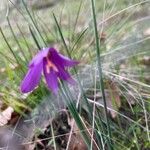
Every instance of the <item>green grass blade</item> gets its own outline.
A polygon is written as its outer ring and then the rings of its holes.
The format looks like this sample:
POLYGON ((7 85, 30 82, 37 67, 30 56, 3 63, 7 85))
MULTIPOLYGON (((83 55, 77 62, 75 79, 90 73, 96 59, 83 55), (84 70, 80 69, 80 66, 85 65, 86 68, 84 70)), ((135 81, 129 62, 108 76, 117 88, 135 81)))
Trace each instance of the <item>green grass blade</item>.
POLYGON ((72 39, 74 39, 74 35, 75 35, 76 28, 78 21, 81 10, 81 9, 83 2, 84 1, 81 1, 78 9, 77 14, 75 21, 74 27, 73 30, 72 39))
POLYGON ((33 56, 32 53, 30 49, 30 47, 25 36, 20 27, 18 23, 17 26, 17 27, 24 41, 30 55, 30 60, 33 56))
POLYGON ((75 47, 81 40, 85 34, 87 30, 86 28, 85 30, 83 30, 76 40, 73 46, 72 45, 71 53, 72 53, 75 47))
MULTIPOLYGON (((11 53, 15 59, 18 65, 21 66, 23 65, 19 62, 22 62, 21 58, 17 56, 15 52, 13 50, 8 41, 3 32, 1 28, 0 27, 0 31, 4 40, 6 43, 11 53)), ((24 74, 24 70, 22 66, 21 69, 24 74)))
POLYGON ((99 75, 100 85, 102 93, 103 103, 104 101, 104 107, 106 119, 107 128, 108 132, 108 144, 110 149, 114 149, 112 147, 112 143, 110 139, 111 139, 111 131, 109 121, 107 107, 105 94, 104 87, 103 75, 101 62, 100 53, 100 47, 99 36, 97 26, 97 22, 96 18, 95 7, 94 0, 91 0, 92 11, 93 17, 93 21, 95 34, 96 48, 97 59, 99 75))
POLYGON ((13 36, 14 40, 17 44, 20 51, 26 62, 28 62, 28 60, 23 50, 22 49, 22 48, 15 34, 11 25, 8 17, 7 16, 7 21, 11 32, 13 36))
POLYGON ((40 50, 42 49, 42 48, 39 43, 36 37, 36 36, 30 26, 29 25, 29 30, 34 41, 39 51, 40 50))
MULTIPOLYGON (((88 101, 85 93, 80 80, 79 76, 78 76, 76 68, 74 66, 73 70, 77 77, 78 82, 82 95, 86 105, 88 109, 88 115, 87 113, 89 120, 90 123, 91 121, 90 117, 91 119, 92 117, 92 113, 93 109, 92 111, 92 106, 90 105, 88 101)), ((56 18, 54 14, 53 13, 54 19, 55 21, 60 35, 61 37, 61 39, 63 43, 66 50, 68 56, 71 58, 71 54, 70 53, 69 48, 68 48, 64 38, 63 34, 56 18)), ((100 141, 101 140, 99 136, 99 135, 95 129, 95 131, 97 140, 100 141)), ((82 37, 83 34, 82 33, 80 37, 82 37)), ((70 95, 71 95, 71 94, 69 91, 70 95)), ((92 142, 88 143, 91 144, 91 143, 92 142)), ((97 127, 98 129, 98 126, 97 127)))
POLYGON ((23 5, 31 21, 33 27, 37 35, 39 41, 38 42, 40 43, 41 47, 45 47, 46 45, 46 43, 38 27, 37 26, 35 21, 28 8, 24 0, 22 0, 23 5))
POLYGON ((86 133, 83 131, 86 131, 86 129, 83 124, 80 118, 79 114, 76 109, 75 104, 74 106, 73 102, 71 98, 71 95, 69 95, 70 91, 69 93, 68 89, 66 89, 66 85, 65 87, 63 83, 62 82, 61 92, 64 98, 64 101, 67 105, 71 114, 75 120, 77 124, 77 125, 79 128, 81 132, 81 134, 88 148, 90 148, 90 140, 86 133))

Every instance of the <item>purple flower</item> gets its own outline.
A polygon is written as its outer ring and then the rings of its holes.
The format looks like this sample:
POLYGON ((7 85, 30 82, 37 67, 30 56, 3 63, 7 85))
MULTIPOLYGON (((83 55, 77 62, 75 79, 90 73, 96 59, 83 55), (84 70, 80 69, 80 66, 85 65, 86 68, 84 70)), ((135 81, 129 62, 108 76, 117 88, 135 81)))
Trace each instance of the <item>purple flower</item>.
POLYGON ((66 67, 71 67, 76 65, 80 62, 72 60, 58 53, 56 49, 52 48, 45 48, 39 52, 32 60, 29 65, 29 69, 21 84, 21 92, 26 93, 31 91, 35 89, 35 88, 39 83, 41 76, 42 72, 43 72, 45 77, 48 88, 50 89, 56 94, 58 90, 58 80, 60 79, 65 80, 72 84, 74 83, 74 81, 66 70, 66 67))

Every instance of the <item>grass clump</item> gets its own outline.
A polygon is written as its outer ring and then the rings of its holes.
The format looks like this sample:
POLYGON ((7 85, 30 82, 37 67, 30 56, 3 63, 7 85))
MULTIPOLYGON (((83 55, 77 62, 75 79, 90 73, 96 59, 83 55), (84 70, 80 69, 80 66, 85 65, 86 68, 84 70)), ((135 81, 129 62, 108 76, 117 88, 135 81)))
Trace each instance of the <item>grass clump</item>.
MULTIPOLYGON (((16 22, 11 13, 7 13, 6 20, 7 28, 2 26, 0 29, 1 35, 0 39, 2 43, 0 47, 1 64, 1 74, 0 81, 4 86, 0 87, 2 101, 7 105, 14 107, 17 112, 21 114, 27 109, 26 116, 33 134, 36 129, 42 130, 37 137, 41 140, 48 138, 46 145, 56 149, 62 146, 60 140, 68 140, 63 148, 69 149, 73 134, 76 130, 72 124, 72 119, 80 134, 80 141, 88 149, 119 149, 149 149, 149 118, 150 102, 149 67, 150 63, 149 52, 149 41, 150 37, 149 30, 149 14, 147 6, 148 1, 120 1, 116 0, 112 3, 111 1, 96 1, 92 0, 80 1, 72 1, 71 3, 67 0, 59 3, 52 7, 45 10, 33 10, 27 6, 24 0, 22 0, 22 7, 19 8, 15 5, 13 12, 18 15, 20 21, 16 22), (43 79, 37 88, 29 94, 24 95, 20 93, 19 85, 24 76, 27 71, 29 61, 31 60, 40 49, 48 46, 55 47, 61 50, 60 53, 69 57, 80 61, 80 65, 69 70, 77 83, 73 86, 69 86, 64 82, 60 82, 60 88, 57 95, 53 95, 46 87, 43 79), (70 136, 65 136, 61 133, 56 131, 55 124, 58 128, 60 122, 52 124, 57 112, 63 109, 67 110, 67 119, 71 119, 71 121, 66 121, 69 126, 65 134, 70 134, 70 136), (63 136, 64 138, 57 138, 57 136, 63 136), (50 120, 49 127, 46 123, 50 120), (50 134, 45 135, 50 129, 50 134)), ((30 137, 28 142, 35 142, 30 137)))

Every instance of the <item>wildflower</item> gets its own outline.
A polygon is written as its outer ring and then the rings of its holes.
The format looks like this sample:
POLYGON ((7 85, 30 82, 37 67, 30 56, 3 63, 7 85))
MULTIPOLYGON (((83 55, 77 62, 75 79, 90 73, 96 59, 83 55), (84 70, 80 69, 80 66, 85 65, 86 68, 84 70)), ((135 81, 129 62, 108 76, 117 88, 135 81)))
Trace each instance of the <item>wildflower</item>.
POLYGON ((57 52, 57 50, 53 48, 45 48, 39 52, 32 60, 29 65, 29 69, 26 75, 21 84, 21 91, 22 93, 26 93, 31 91, 35 89, 35 88, 38 84, 40 80, 42 72, 43 72, 45 77, 48 88, 50 89, 56 94, 58 90, 58 81, 59 79, 68 81, 71 85, 72 83, 73 85, 74 81, 66 70, 66 67, 71 67, 76 65, 80 62, 72 60, 64 56, 57 52))

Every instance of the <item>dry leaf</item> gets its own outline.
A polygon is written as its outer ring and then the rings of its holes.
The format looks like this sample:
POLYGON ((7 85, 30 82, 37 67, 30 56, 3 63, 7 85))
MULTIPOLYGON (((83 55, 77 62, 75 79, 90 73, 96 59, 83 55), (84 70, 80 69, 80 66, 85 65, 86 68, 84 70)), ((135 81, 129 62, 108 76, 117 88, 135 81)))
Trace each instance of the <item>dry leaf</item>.
MULTIPOLYGON (((68 149, 71 150, 88 150, 88 148, 83 139, 81 135, 81 131, 80 130, 75 122, 76 121, 72 118, 69 123, 72 127, 73 125, 73 129, 72 132, 73 130, 71 137, 71 138, 68 149)), ((86 133, 90 140, 92 131, 91 129, 88 129, 88 131, 86 131, 86 133)), ((93 142, 93 148, 91 149, 96 150, 98 149, 96 145, 95 146, 95 142, 93 142)), ((84 123, 85 123, 87 128, 89 128, 89 126, 86 122, 85 120, 84 123)), ((66 138, 69 138, 69 134, 68 137, 66 138)), ((94 139, 95 141, 95 138, 94 139)))
POLYGON ((109 86, 108 84, 109 88, 108 95, 108 103, 109 107, 113 109, 114 110, 116 110, 114 111, 111 111, 110 109, 110 113, 112 117, 113 118, 114 118, 118 115, 116 114, 118 113, 114 112, 117 111, 121 106, 121 101, 119 93, 117 89, 117 85, 116 87, 115 83, 111 82, 109 82, 109 86))
POLYGON ((15 110, 11 107, 6 108, 4 111, 3 110, 0 114, 0 126, 2 126, 6 125, 11 118, 12 114, 14 111, 15 110))
POLYGON ((150 36, 150 28, 149 28, 145 30, 144 33, 145 36, 150 36))
POLYGON ((141 64, 148 66, 150 65, 150 56, 145 56, 141 59, 140 63, 141 61, 141 64))
MULTIPOLYGON (((73 134, 72 132, 71 139, 69 144, 69 148, 67 149, 72 150, 82 150, 80 149, 85 150, 87 150, 87 147, 81 136, 78 128, 76 124, 74 122, 73 130, 73 134)), ((73 119, 72 120, 73 122, 73 119)))

